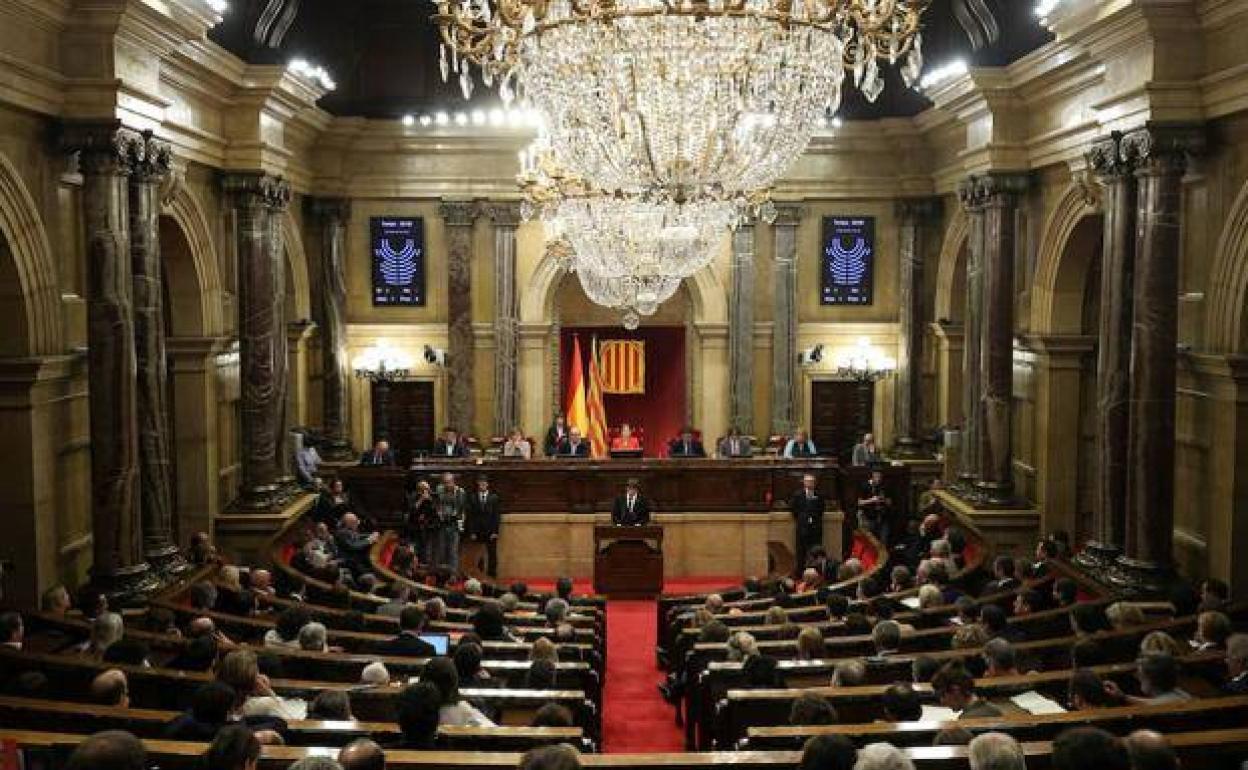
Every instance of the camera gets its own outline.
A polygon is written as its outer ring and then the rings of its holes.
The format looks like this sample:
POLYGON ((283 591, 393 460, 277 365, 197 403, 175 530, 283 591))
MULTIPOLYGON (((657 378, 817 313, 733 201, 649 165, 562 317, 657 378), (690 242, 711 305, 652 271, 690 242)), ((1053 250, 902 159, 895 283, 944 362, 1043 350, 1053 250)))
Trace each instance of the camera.
POLYGON ((446 365, 446 361, 447 355, 445 350, 440 348, 435 348, 429 345, 425 345, 423 353, 424 359, 428 364, 441 367, 446 365))
POLYGON ((823 359, 824 344, 817 344, 815 346, 802 351, 798 355, 798 364, 804 366, 808 366, 820 363, 823 359))

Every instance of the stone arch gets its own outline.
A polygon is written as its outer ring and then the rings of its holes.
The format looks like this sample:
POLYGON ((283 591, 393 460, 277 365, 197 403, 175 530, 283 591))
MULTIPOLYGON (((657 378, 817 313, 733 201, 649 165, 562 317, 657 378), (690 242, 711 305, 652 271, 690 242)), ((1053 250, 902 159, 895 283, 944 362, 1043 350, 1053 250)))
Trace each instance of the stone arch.
POLYGON ((1084 327, 1083 315, 1086 283, 1092 260, 1099 258, 1103 231, 1100 203, 1087 194, 1086 188, 1078 184, 1071 184, 1063 193, 1047 220, 1040 243, 1033 289, 1031 330, 1038 334, 1081 334, 1084 327))
POLYGON ((226 330, 219 262, 203 208, 190 190, 181 185, 166 205, 160 221, 161 250, 170 305, 178 308, 178 313, 172 314, 169 320, 172 335, 180 337, 206 337, 223 335, 226 330))
POLYGON ((0 154, 0 299, 5 309, 0 318, 7 326, 6 334, 0 336, 0 356, 34 356, 60 353, 64 345, 55 265, 50 242, 33 198, 21 180, 15 168, 4 155, 0 154))
POLYGON ((969 230, 969 220, 965 212, 959 206, 946 231, 939 259, 936 280, 934 310, 934 318, 954 320, 961 318, 961 311, 955 299, 958 294, 956 287, 958 273, 965 274, 965 255, 969 230))
POLYGON ((288 309, 293 315, 289 320, 302 320, 311 318, 311 309, 309 279, 309 266, 299 227, 293 216, 287 210, 282 219, 282 231, 285 248, 287 274, 289 279, 287 283, 288 309))
POLYGON ((1206 336, 1210 349, 1219 352, 1248 353, 1248 183, 1245 183, 1238 194, 1217 245, 1214 264, 1210 279, 1211 287, 1206 336))

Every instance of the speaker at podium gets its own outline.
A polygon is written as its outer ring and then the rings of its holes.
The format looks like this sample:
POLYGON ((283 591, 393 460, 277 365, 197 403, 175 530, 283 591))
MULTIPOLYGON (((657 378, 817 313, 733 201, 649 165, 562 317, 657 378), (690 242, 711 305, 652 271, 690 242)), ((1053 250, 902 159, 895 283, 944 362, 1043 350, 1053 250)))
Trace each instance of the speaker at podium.
POLYGON ((629 526, 611 525, 596 525, 594 531, 594 591, 612 598, 635 599, 652 599, 663 591, 664 562, 662 549, 663 527, 651 524, 629 526))

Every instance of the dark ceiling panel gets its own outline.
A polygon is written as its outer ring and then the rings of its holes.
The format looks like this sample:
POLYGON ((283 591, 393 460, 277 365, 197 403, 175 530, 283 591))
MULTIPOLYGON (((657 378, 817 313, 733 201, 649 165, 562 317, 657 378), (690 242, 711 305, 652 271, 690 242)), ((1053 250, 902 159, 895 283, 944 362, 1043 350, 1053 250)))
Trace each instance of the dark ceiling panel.
MULTIPOLYGON (((322 106, 335 115, 392 118, 405 114, 498 105, 497 94, 478 83, 471 102, 464 102, 457 83, 442 83, 437 62, 438 32, 429 17, 434 5, 428 0, 301 0, 298 15, 277 51, 256 43, 252 33, 268 0, 235 0, 225 21, 210 33, 211 39, 252 64, 279 64, 300 56, 326 67, 337 82, 337 89, 322 100, 322 106)), ((1051 39, 1046 30, 1037 23, 1030 0, 984 0, 1001 25, 1000 40, 978 51, 972 51, 970 40, 955 18, 952 3, 966 0, 936 0, 925 17, 924 52, 929 68, 960 57, 977 66, 999 66, 1011 63, 1051 39)), ((839 115, 846 119, 914 116, 931 104, 921 95, 905 88, 896 72, 890 70, 887 89, 876 104, 868 104, 856 89, 847 85, 839 115)))

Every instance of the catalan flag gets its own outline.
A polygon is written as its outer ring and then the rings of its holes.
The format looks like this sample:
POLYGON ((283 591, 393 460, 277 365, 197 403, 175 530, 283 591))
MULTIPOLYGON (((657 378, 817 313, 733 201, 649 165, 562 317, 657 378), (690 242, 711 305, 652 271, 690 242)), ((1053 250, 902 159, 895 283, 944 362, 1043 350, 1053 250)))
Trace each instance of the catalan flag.
POLYGON ((588 439, 590 423, 586 401, 586 393, 584 379, 584 369, 579 341, 579 337, 574 336, 572 358, 567 387, 566 418, 569 428, 577 428, 583 438, 588 439))
POLYGON ((609 448, 607 416, 605 410, 598 345, 596 335, 592 341, 589 363, 587 407, 589 420, 589 430, 587 436, 594 457, 607 457, 609 448))
POLYGON ((641 395, 645 394, 645 344, 643 340, 617 340, 604 340, 600 345, 598 363, 601 373, 603 392, 608 394, 641 395))

